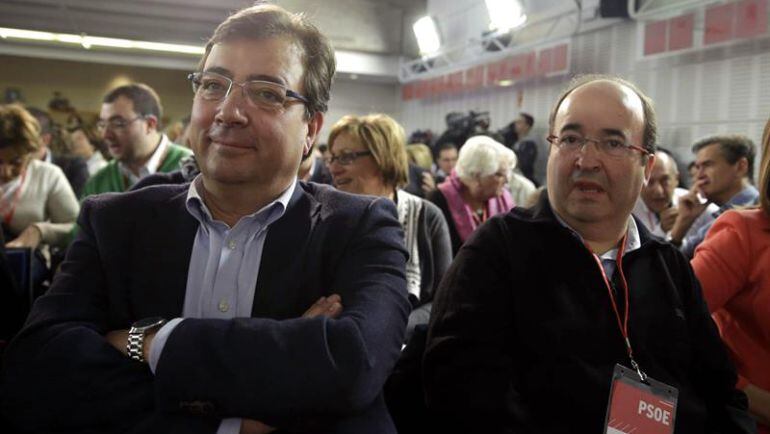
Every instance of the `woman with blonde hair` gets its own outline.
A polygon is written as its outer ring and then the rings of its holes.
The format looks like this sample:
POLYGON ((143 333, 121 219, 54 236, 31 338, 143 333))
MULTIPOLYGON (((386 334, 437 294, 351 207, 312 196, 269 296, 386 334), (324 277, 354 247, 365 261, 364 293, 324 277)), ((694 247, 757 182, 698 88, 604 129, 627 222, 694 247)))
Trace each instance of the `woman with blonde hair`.
POLYGON ((328 142, 329 155, 328 162, 334 187, 350 193, 387 197, 395 202, 399 219, 404 229, 405 245, 410 255, 406 267, 407 287, 414 310, 410 316, 407 331, 407 337, 416 324, 427 323, 434 291, 451 261, 449 236, 446 223, 441 212, 434 204, 401 190, 408 182, 408 165, 405 135, 401 126, 392 118, 383 114, 374 114, 366 116, 345 116, 332 127, 328 142))
POLYGON ((710 229, 705 239, 698 247, 691 263, 700 282, 709 308, 735 364, 739 375, 737 387, 745 392, 749 400, 749 411, 757 420, 760 434, 770 434, 770 220, 770 119, 764 129, 762 143, 763 151, 760 169, 759 183, 760 195, 758 208, 727 211, 718 218, 710 229))
POLYGON ((24 247, 35 248, 42 244, 65 247, 79 211, 79 204, 69 183, 59 167, 34 158, 34 154, 42 147, 39 124, 29 112, 19 105, 0 105, 0 217, 9 247, 24 247))

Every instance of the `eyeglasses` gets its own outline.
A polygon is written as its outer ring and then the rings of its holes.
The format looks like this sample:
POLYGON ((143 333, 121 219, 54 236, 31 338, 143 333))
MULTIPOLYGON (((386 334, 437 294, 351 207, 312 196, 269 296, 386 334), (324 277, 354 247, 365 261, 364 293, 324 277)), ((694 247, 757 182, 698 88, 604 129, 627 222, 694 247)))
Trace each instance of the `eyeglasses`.
POLYGON ((337 155, 330 152, 331 158, 325 158, 326 165, 330 165, 336 161, 341 165, 349 165, 358 158, 363 156, 372 155, 371 151, 364 151, 354 152, 344 151, 337 155))
POLYGON ((125 128, 130 124, 140 119, 144 119, 144 116, 140 115, 132 119, 125 119, 121 117, 117 117, 106 120, 98 120, 96 123, 97 128, 100 130, 104 130, 108 127, 112 129, 121 129, 125 128))
POLYGON ((254 106, 272 111, 284 109, 291 98, 306 104, 309 102, 307 98, 281 84, 267 81, 255 80, 238 83, 229 78, 214 72, 198 72, 187 75, 192 84, 193 92, 204 100, 213 101, 219 101, 227 98, 233 88, 233 85, 240 86, 244 97, 254 106))
POLYGON ((546 138, 550 143, 558 147, 560 151, 571 153, 576 152, 589 142, 594 142, 601 153, 613 157, 622 157, 627 156, 633 150, 640 151, 644 156, 650 153, 641 147, 626 143, 625 139, 618 137, 610 137, 597 139, 586 137, 576 133, 565 133, 559 136, 552 135, 546 138))

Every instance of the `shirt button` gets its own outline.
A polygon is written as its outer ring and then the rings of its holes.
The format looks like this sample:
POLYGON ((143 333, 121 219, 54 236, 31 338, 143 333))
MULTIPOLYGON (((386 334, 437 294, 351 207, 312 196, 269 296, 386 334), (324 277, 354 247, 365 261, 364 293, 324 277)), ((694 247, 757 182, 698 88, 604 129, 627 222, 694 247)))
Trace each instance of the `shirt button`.
POLYGON ((234 240, 230 240, 228 243, 228 245, 229 249, 234 250, 236 247, 236 241, 234 240))
POLYGON ((219 302, 218 309, 223 313, 228 311, 229 309, 229 303, 225 300, 224 299, 219 302))

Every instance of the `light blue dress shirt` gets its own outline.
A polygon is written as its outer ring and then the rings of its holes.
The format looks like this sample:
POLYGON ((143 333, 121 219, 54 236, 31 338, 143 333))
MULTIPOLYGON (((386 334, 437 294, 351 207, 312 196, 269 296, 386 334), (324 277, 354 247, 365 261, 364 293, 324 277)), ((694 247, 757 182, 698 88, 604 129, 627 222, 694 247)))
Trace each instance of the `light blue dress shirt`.
MULTIPOLYGON (((223 222, 213 218, 200 193, 202 179, 199 175, 190 185, 186 201, 186 209, 200 223, 196 234, 190 259, 183 312, 183 317, 172 319, 158 331, 154 337, 148 360, 149 368, 154 373, 166 342, 176 326, 186 318, 203 318, 226 319, 251 316, 259 269, 265 240, 270 225, 283 216, 296 187, 296 177, 287 189, 275 200, 252 214, 242 217, 232 228, 223 222)), ((241 418, 227 418, 221 421, 217 434, 239 433, 241 418)))
POLYGON ((692 258, 696 248, 705 238, 708 231, 713 224, 717 217, 726 211, 733 208, 743 206, 753 205, 757 203, 759 199, 759 192, 754 186, 749 185, 731 198, 728 202, 722 205, 719 210, 712 214, 713 219, 699 228, 696 233, 683 239, 680 249, 688 258, 692 258))

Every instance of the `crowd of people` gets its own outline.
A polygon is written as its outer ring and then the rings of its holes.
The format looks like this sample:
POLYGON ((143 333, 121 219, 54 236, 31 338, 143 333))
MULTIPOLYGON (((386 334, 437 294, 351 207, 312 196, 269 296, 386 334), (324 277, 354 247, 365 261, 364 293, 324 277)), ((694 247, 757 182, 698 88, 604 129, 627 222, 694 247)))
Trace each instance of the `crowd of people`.
POLYGON ((16 104, 0 105, 0 216, 3 220, 0 282, 3 286, 0 403, 3 432, 393 433, 398 432, 582 433, 624 428, 612 415, 642 416, 645 392, 668 408, 659 433, 770 433, 770 133, 769 119, 761 142, 759 173, 754 177, 755 144, 743 135, 716 135, 692 144, 693 175, 686 189, 674 154, 658 143, 654 103, 632 83, 616 76, 592 75, 575 78, 555 102, 547 121, 548 137, 541 141, 532 133, 535 117, 523 112, 501 132, 488 131, 488 118, 476 113, 433 141, 431 133, 408 136, 396 120, 384 114, 325 119, 336 64, 329 40, 303 16, 261 3, 237 12, 216 27, 197 70, 189 75, 195 99, 185 126, 174 128, 175 144, 161 128, 162 106, 156 91, 144 84, 123 85, 106 93, 94 126, 74 113, 66 126, 57 126, 45 111, 16 104), (28 249, 51 270, 48 285, 31 306, 4 250, 28 249), (319 136, 322 125, 333 120, 328 138, 319 136))

